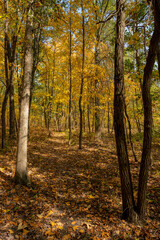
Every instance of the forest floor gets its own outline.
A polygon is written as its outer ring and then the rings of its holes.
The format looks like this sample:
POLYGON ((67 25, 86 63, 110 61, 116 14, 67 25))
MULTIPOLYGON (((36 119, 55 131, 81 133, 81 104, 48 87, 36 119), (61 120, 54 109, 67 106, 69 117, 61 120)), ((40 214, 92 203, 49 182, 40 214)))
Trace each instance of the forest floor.
MULTIPOLYGON (((50 240, 56 239, 61 240, 66 240, 71 239, 76 240, 81 239, 85 240, 114 239, 160 239, 160 217, 159 213, 160 193, 160 144, 153 144, 153 151, 152 155, 153 161, 150 178, 148 183, 147 206, 147 218, 144 225, 128 223, 121 219, 122 208, 120 183, 114 138, 108 135, 100 142, 84 137, 83 149, 79 150, 75 139, 72 145, 68 147, 67 136, 63 133, 52 132, 52 137, 47 137, 47 133, 43 129, 38 129, 31 132, 31 135, 28 148, 28 163, 29 175, 33 184, 28 187, 15 185, 13 180, 16 162, 16 142, 8 143, 7 151, 0 150, 0 239, 3 240, 25 239, 50 240)), ((141 154, 141 150, 142 142, 134 142, 136 153, 139 161, 136 164, 129 148, 129 155, 134 184, 135 198, 137 193, 137 185, 141 154)))

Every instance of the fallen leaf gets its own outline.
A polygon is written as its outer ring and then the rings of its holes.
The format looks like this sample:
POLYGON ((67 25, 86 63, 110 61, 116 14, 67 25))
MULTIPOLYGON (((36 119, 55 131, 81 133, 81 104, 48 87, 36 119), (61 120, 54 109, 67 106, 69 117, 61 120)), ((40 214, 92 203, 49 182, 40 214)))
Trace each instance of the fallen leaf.
POLYGON ((41 219, 42 217, 43 219, 43 213, 41 214, 37 214, 37 217, 41 219))
POLYGON ((51 221, 50 222, 50 223, 52 227, 55 226, 55 222, 51 221))
POLYGON ((72 225, 75 225, 76 223, 76 221, 74 221, 73 220, 72 225))
POLYGON ((69 234, 65 235, 62 237, 62 240, 67 240, 71 239, 71 235, 69 234))
POLYGON ((45 235, 49 235, 49 236, 53 234, 52 230, 50 229, 46 231, 45 234, 45 235))
POLYGON ((27 235, 27 234, 29 231, 25 229, 23 229, 23 231, 22 235, 27 235))
POLYGON ((21 230, 27 227, 28 226, 27 223, 20 223, 18 226, 17 230, 21 230))
POLYGON ((75 232, 78 228, 79 230, 79 226, 74 226, 73 229, 75 232))

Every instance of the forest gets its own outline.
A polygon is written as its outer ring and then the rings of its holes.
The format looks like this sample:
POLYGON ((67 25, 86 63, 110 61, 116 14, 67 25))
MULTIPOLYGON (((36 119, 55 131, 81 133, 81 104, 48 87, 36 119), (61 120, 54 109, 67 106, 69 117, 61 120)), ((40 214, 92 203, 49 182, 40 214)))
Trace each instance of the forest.
POLYGON ((124 239, 147 240, 160 238, 160 106, 160 0, 6 0, 0 0, 0 50, 1 54, 0 67, 0 110, 1 114, 0 125, 0 240, 30 240, 34 239, 41 240, 101 240, 124 239))

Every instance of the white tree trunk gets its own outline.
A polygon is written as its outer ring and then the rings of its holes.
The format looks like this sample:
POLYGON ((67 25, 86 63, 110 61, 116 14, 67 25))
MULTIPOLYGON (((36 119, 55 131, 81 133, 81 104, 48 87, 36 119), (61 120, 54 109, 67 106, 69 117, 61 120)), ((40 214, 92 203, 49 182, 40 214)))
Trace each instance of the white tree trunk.
POLYGON ((33 56, 32 43, 32 29, 31 18, 29 15, 29 11, 26 23, 25 43, 24 62, 24 68, 23 85, 22 96, 21 100, 20 113, 19 132, 18 143, 17 160, 15 178, 15 182, 21 184, 28 184, 29 182, 27 166, 27 148, 28 132, 28 128, 29 108, 29 104, 30 94, 32 75, 33 56))

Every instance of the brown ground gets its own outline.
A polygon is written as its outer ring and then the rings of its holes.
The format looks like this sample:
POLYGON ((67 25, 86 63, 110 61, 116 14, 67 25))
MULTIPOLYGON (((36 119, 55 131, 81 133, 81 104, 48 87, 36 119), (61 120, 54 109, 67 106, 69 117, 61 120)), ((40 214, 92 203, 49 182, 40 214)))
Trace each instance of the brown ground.
MULTIPOLYGON (((160 217, 159 213, 160 179, 160 145, 153 146, 153 162, 150 179, 148 184, 147 207, 147 213, 148 217, 144 225, 134 225, 121 220, 121 192, 116 153, 114 140, 112 136, 108 136, 103 142, 97 142, 85 138, 82 150, 78 150, 77 144, 68 146, 65 134, 53 132, 52 137, 48 138, 45 131, 39 129, 31 133, 28 156, 29 166, 29 174, 33 183, 32 187, 15 186, 13 179, 15 169, 16 157, 16 150, 15 143, 10 143, 6 151, 0 151, 0 239, 4 240, 25 239, 31 240, 34 239, 40 240, 53 239, 65 240, 70 239, 81 239, 85 240, 90 239, 96 240, 103 239, 159 239, 160 235, 160 217)), ((135 163, 131 151, 129 152, 135 192, 137 189, 137 182, 139 163, 135 163)), ((141 143, 135 143, 135 147, 139 162, 141 154, 141 143)))

